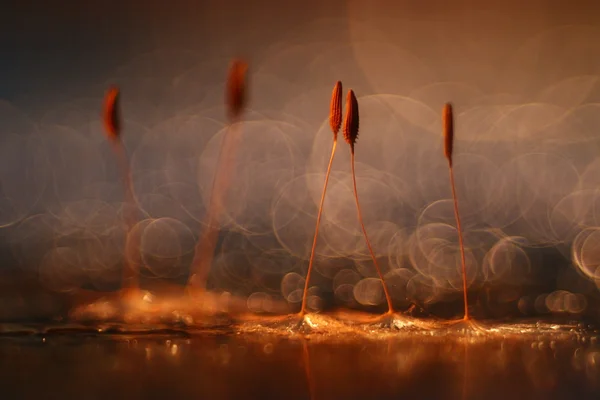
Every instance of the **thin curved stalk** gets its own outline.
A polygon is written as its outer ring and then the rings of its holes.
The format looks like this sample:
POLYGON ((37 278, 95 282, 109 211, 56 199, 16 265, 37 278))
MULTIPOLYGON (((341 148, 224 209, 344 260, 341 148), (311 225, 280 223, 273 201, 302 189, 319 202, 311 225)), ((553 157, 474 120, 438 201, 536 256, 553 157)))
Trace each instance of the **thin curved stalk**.
POLYGON ((318 212, 314 236, 309 263, 303 294, 301 310, 299 314, 302 316, 307 312, 307 306, 308 290, 310 281, 310 277, 312 272, 319 230, 326 193, 331 170, 337 145, 337 138, 334 137, 330 158, 327 170, 318 212))
POLYGON ((458 207, 458 203, 455 186, 454 177, 453 167, 451 163, 449 163, 449 172, 452 194, 453 198, 454 210, 457 228, 458 233, 462 267, 463 292, 464 310, 464 315, 463 319, 466 320, 470 319, 468 308, 467 283, 466 265, 466 261, 462 231, 458 207))
POLYGON ((123 183, 123 188, 125 196, 125 203, 124 218, 126 226, 126 231, 124 249, 126 254, 122 277, 122 289, 126 289, 135 290, 139 289, 139 235, 130 236, 137 222, 137 217, 135 208, 137 204, 134 193, 131 168, 127 153, 122 140, 118 137, 110 141, 113 151, 117 159, 123 183), (133 245, 134 254, 138 254, 138 259, 132 260, 127 253, 127 249, 133 245))
POLYGON ((188 287, 193 287, 201 291, 205 290, 209 274, 213 259, 219 231, 219 219, 223 213, 224 209, 224 203, 232 176, 235 163, 235 158, 239 145, 239 141, 241 137, 241 124, 232 123, 228 128, 226 132, 219 152, 215 174, 213 178, 211 193, 207 213, 207 224, 201 232, 195 247, 195 253, 191 266, 190 277, 188 281, 188 287))
POLYGON ((388 314, 394 313, 392 300, 390 295, 381 270, 379 266, 374 253, 364 225, 361 211, 358 197, 356 181, 355 168, 355 157, 353 149, 351 149, 351 170, 352 174, 354 195, 356 203, 359 222, 361 226, 362 230, 368 249, 377 272, 381 280, 384 292, 388 307, 388 314))

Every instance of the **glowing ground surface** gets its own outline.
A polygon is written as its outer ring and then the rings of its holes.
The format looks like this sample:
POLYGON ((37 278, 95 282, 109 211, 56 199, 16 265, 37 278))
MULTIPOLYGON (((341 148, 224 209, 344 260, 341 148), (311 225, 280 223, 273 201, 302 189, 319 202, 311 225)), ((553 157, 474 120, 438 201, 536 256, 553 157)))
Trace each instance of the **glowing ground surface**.
POLYGON ((261 398, 324 399, 329 398, 433 398, 454 399, 498 398, 528 399, 597 398, 600 393, 600 332, 585 324, 515 323, 497 323, 483 322, 476 325, 443 321, 417 320, 398 315, 382 319, 359 313, 332 314, 308 314, 302 322, 297 316, 275 317, 238 316, 234 318, 216 314, 192 325, 170 322, 150 325, 91 321, 47 325, 5 324, 0 327, 0 384, 5 398, 108 398, 207 398, 228 399, 261 398))

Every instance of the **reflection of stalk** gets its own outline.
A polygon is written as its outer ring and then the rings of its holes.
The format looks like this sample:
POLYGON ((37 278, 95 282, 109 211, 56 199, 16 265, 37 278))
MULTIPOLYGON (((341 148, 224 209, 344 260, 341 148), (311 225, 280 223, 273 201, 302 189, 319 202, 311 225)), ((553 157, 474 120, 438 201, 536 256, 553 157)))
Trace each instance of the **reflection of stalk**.
POLYGON ((359 111, 357 99, 353 91, 349 90, 346 101, 346 113, 343 131, 346 142, 350 145, 351 157, 351 169, 353 184, 354 195, 357 209, 358 217, 368 249, 377 272, 381 281, 388 307, 388 314, 393 313, 393 304, 387 286, 373 250, 364 225, 358 197, 355 172, 355 143, 358 136, 359 126, 359 111))
POLYGON ((341 106, 342 84, 339 80, 335 85, 332 94, 329 119, 334 138, 330 158, 328 165, 323 189, 318 211, 317 219, 307 274, 305 281, 305 285, 303 293, 302 304, 300 314, 302 316, 307 312, 307 305, 308 291, 311 273, 312 272, 318 235, 327 186, 336 149, 337 143, 337 136, 341 125, 342 115, 341 106))
POLYGON ((306 377, 309 394, 309 398, 312 400, 316 400, 315 385, 312 376, 310 365, 310 352, 306 338, 302 338, 303 352, 303 364, 306 377))
POLYGON ((468 386, 469 382, 469 351, 468 346, 469 348, 469 343, 466 339, 464 342, 464 348, 463 383, 462 388, 461 399, 464 400, 468 398, 468 394, 469 388, 468 386))
POLYGON ((229 70, 226 86, 226 102, 228 117, 230 122, 222 141, 212 185, 207 215, 207 223, 199 237, 195 247, 195 252, 191 267, 190 276, 188 283, 188 288, 193 287, 202 291, 206 289, 206 285, 212 262, 219 232, 219 220, 224 210, 224 203, 235 164, 235 157, 241 136, 241 127, 239 121, 246 104, 247 88, 246 80, 247 64, 239 60, 234 60, 229 70))
POLYGON ((466 263, 464 245, 456 193, 452 160, 454 135, 454 126, 452 105, 448 103, 444 105, 442 116, 443 122, 444 145, 444 153, 448 161, 450 182, 454 206, 454 211, 458 234, 462 268, 463 291, 464 309, 464 320, 469 320, 469 316, 467 294, 467 286, 466 263))
POLYGON ((138 234, 133 238, 129 237, 136 223, 136 202, 133 189, 131 168, 127 153, 121 138, 121 125, 119 105, 119 98, 120 94, 119 89, 115 86, 111 86, 107 92, 104 103, 103 116, 103 120, 106 132, 113 151, 116 157, 124 187, 125 199, 124 219, 126 224, 126 230, 124 250, 125 252, 125 264, 123 269, 122 286, 123 290, 127 289, 136 290, 139 288, 139 277, 138 264, 136 259, 133 260, 128 253, 128 248, 133 248, 133 252, 137 254, 139 242, 138 234))

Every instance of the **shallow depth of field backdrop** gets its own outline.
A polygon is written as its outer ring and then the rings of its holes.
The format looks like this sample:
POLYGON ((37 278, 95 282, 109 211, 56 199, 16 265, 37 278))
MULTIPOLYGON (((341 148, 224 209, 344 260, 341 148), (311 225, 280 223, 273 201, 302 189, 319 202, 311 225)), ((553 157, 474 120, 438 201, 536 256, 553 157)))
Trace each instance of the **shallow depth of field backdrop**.
MULTIPOLYGON (((475 315, 492 317, 552 314, 599 317, 600 253, 600 13, 593 2, 529 1, 307 1, 300 3, 270 1, 190 1, 160 5, 113 1, 9 6, 0 27, 0 274, 3 287, 12 288, 0 295, 0 318, 62 313, 52 294, 76 293, 79 289, 109 291, 120 287, 124 230, 120 213, 124 200, 117 167, 99 120, 102 98, 109 83, 121 85, 124 138, 131 159, 136 196, 144 213, 140 228, 144 279, 185 283, 205 213, 220 144, 227 124, 223 101, 225 75, 231 57, 244 57, 250 64, 250 103, 209 282, 209 288, 247 297, 251 311, 267 311, 264 299, 283 299, 298 308, 332 136, 327 123, 330 92, 337 79, 357 93, 362 122, 356 149, 358 189, 366 225, 398 309, 408 308, 412 302, 434 314, 449 316, 462 314, 460 263, 447 169, 442 149, 440 109, 445 101, 453 101, 456 118, 455 171, 467 251, 467 270, 475 315), (39 282, 42 287, 26 294, 17 288, 18 282, 39 282)), ((384 307, 382 291, 357 222, 350 175, 349 148, 339 145, 325 205, 312 290, 315 307, 384 307)))

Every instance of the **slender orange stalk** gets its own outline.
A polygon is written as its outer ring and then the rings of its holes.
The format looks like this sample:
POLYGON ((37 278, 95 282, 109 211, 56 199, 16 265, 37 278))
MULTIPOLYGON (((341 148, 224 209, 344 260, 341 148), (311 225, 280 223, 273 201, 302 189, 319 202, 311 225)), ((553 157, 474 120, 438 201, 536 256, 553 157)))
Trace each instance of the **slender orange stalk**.
POLYGON ((354 195, 357 208, 358 217, 367 246, 373 262, 382 284, 388 307, 388 314, 393 314, 393 304, 387 286, 373 250, 364 225, 358 197, 355 172, 355 144, 358 136, 359 126, 359 111, 357 99, 353 91, 349 90, 346 101, 346 114, 343 131, 346 142, 350 145, 351 157, 351 169, 353 184, 354 195))
POLYGON ((333 162, 337 144, 337 137, 341 126, 342 118, 341 101, 342 103, 342 83, 338 80, 333 89, 330 107, 330 113, 329 118, 330 126, 334 136, 332 148, 327 170, 323 189, 318 211, 315 230, 307 274, 303 293, 302 304, 300 312, 300 316, 303 316, 307 311, 307 305, 308 291, 311 273, 312 272, 318 235, 319 229, 328 182, 333 162))
MULTIPOLYGON (((125 239, 125 263, 123 271, 122 288, 125 289, 137 290, 139 286, 139 274, 137 262, 131 260, 127 253, 128 243, 128 239, 136 239, 128 237, 136 223, 135 207, 136 203, 133 188, 131 169, 127 153, 121 138, 121 120, 119 104, 120 92, 117 86, 111 86, 108 90, 105 96, 103 108, 103 121, 107 136, 120 168, 124 187, 126 206, 124 218, 127 228, 125 239)), ((137 241, 132 245, 137 249, 137 241)))
POLYGON ((464 313, 463 320, 469 320, 467 289, 466 261, 463 238, 460 219, 457 199, 455 185, 452 158, 453 152, 454 130, 453 110, 451 103, 446 103, 443 108, 442 116, 444 140, 444 150, 445 156, 448 160, 450 181, 454 206, 454 211, 458 233, 462 267, 463 289, 464 313))
POLYGON ((202 291, 206 289, 206 285, 215 250, 219 230, 218 221, 223 212, 226 195, 233 173, 235 158, 241 135, 241 130, 238 123, 247 103, 247 74, 248 66, 244 61, 234 60, 229 68, 225 91, 225 100, 229 121, 229 125, 222 142, 218 158, 216 170, 213 180, 207 215, 207 223, 196 244, 194 257, 192 262, 188 287, 194 286, 202 291))

